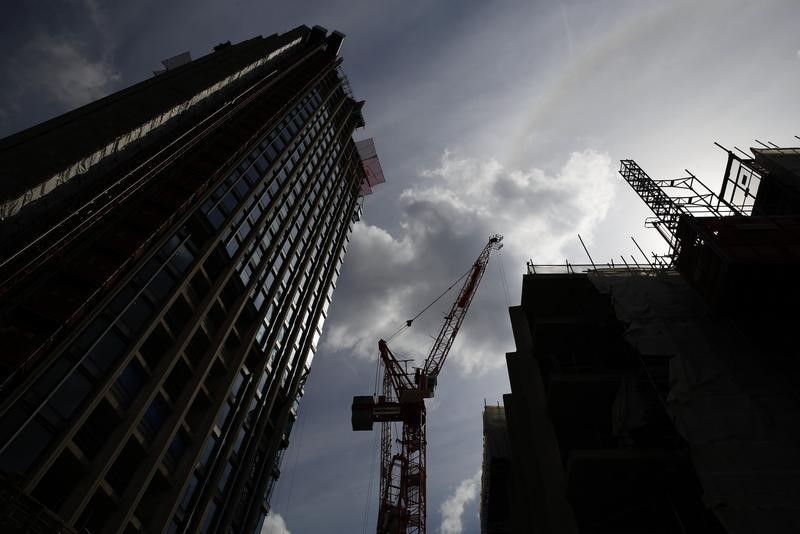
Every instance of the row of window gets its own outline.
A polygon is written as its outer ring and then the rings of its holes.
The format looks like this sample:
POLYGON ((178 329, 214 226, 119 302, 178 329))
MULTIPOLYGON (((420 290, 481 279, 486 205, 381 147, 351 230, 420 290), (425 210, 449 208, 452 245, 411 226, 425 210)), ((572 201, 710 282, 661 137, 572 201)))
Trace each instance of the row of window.
MULTIPOLYGON (((321 167, 323 174, 315 180, 312 194, 307 196, 289 230, 289 236, 259 285, 252 293, 254 306, 259 309, 267 298, 265 290, 276 283, 276 277, 285 261, 290 263, 283 279, 277 282, 281 284, 269 310, 263 332, 259 331, 262 337, 271 323, 273 313, 287 296, 283 295, 297 262, 312 249, 308 241, 311 233, 300 234, 301 224, 310 216, 309 225, 313 225, 319 215, 319 206, 315 211, 311 207, 318 194, 330 194, 332 185, 344 181, 338 179, 339 169, 333 169, 333 159, 320 163, 325 147, 333 141, 333 130, 328 127, 322 136, 316 150, 309 158, 309 164, 299 173, 293 189, 283 196, 283 203, 261 239, 252 242, 247 254, 236 268, 245 287, 254 272, 261 268, 270 244, 276 237, 288 214, 298 199, 302 188, 312 175, 310 167, 321 167), (290 254, 291 246, 299 240, 302 244, 298 253, 290 254)), ((269 187, 258 181, 258 175, 263 175, 270 163, 262 153, 250 161, 250 168, 239 167, 241 172, 250 173, 251 197, 244 196, 242 187, 236 205, 245 202, 245 208, 233 220, 232 226, 224 232, 227 255, 232 258, 258 222, 263 212, 271 208, 270 204, 277 200, 273 198, 311 143, 311 139, 301 139, 291 154, 276 171, 269 187), (251 172, 256 167, 258 174, 251 172)), ((205 443, 201 459, 182 498, 182 503, 173 521, 173 528, 178 529, 191 505, 204 474, 205 467, 225 440, 221 434, 222 425, 227 423, 234 409, 230 402, 238 386, 235 382, 230 396, 221 410, 217 420, 218 424, 205 443)), ((249 416, 238 433, 231 453, 228 457, 217 490, 222 493, 235 470, 238 450, 245 435, 250 420, 249 416)), ((258 406, 258 402, 269 387, 272 368, 268 365, 259 379, 255 395, 248 409, 251 414, 258 406)), ((218 502, 213 498, 205 513, 201 532, 213 522, 218 502)), ((315 123, 310 128, 310 136, 318 134, 315 123)), ((216 206, 206 203, 205 210, 209 214, 216 206)), ((323 223, 327 225, 332 222, 330 212, 323 223)), ((331 253, 326 250, 322 256, 326 262, 331 253)), ((316 295, 320 281, 316 280, 313 288, 316 295)), ((290 306, 296 307, 298 298, 296 294, 290 306)), ((291 324, 290 318, 281 324, 285 328, 291 324)), ((272 357, 278 352, 278 348, 272 348, 272 357)), ((336 199, 343 193, 337 188, 336 199)), ((323 110, 324 120, 330 116, 323 110)), ((209 218, 212 227, 218 226, 209 218)), ((309 276, 306 268, 302 276, 309 276)), ((345 216, 340 214, 340 224, 345 216)), ((230 190, 237 187, 233 182, 230 190)), ((315 243, 317 251, 321 244, 315 243)))
MULTIPOLYGON (((0 455, 0 468, 24 474, 100 383, 104 382, 108 373, 128 351, 128 347, 133 343, 193 261, 197 250, 183 229, 175 235, 148 261, 131 281, 121 289, 110 303, 84 331, 48 368, 47 372, 36 381, 0 422, 0 431, 6 443, 0 455)), ((120 390, 130 395, 141 382, 141 373, 131 368, 121 380, 120 390)))
MULTIPOLYGON (((235 466, 235 455, 232 454, 229 458, 224 469, 222 477, 217 489, 218 491, 222 492, 235 466)), ((263 391, 266 391, 271 370, 268 365, 266 370, 262 375, 257 389, 256 398, 260 399, 263 391)), ((267 249, 254 246, 250 249, 255 253, 248 258, 250 262, 256 261, 251 268, 254 269, 258 268, 262 257, 267 249)), ((183 500, 188 503, 191 503, 192 494, 196 491, 197 483, 193 482, 187 487, 183 500)), ((312 250, 311 246, 307 246, 308 234, 304 234, 303 238, 301 239, 304 246, 302 246, 298 256, 298 254, 292 255, 292 258, 299 258, 304 253, 303 248, 310 250, 312 250)), ((207 451, 215 451, 217 439, 215 435, 212 435, 206 444, 204 450, 207 451)), ((213 514, 217 506, 216 501, 212 501, 206 514, 206 523, 213 519, 213 514)), ((273 270, 268 271, 267 280, 275 284, 275 275, 278 271, 274 271, 275 267, 273 265, 273 270)), ((185 513, 185 509, 177 514, 174 522, 175 528, 179 525, 185 513)), ((295 293, 290 304, 291 310, 294 311, 298 301, 299 293, 295 293)), ((332 250, 335 245, 333 244, 325 250, 323 257, 326 261, 331 254, 332 250)), ((199 480, 202 475, 202 469, 199 465, 197 470, 193 476, 193 481, 196 479, 199 480)), ((321 280, 316 280, 313 286, 313 291, 316 293, 321 280)), ((289 326, 292 318, 290 315, 284 322, 282 326, 285 327, 289 326)), ((257 288, 256 294, 262 294, 263 289, 268 289, 268 286, 262 284, 261 289, 257 288)), ((335 197, 338 201, 342 193, 343 188, 339 187, 335 197)), ((266 327, 270 326, 269 323, 272 314, 271 311, 267 314, 266 327)), ((259 332, 257 339, 262 336, 266 330, 265 324, 259 332)), ((343 213, 338 215, 340 224, 345 221, 345 216, 343 213)), ((344 181, 333 179, 327 182, 330 184, 337 183, 344 183, 344 181)), ((308 312, 306 312, 306 317, 304 317, 303 321, 308 328, 308 312)), ((316 244, 316 250, 319 251, 321 244, 321 238, 316 244)), ((326 219, 326 223, 331 223, 331 211, 326 219)), ((289 241, 290 245, 297 235, 291 235, 289 241)), ((245 284, 250 279, 248 274, 248 278, 242 280, 245 284)), ((271 352, 273 356, 278 350, 274 349, 271 352)), ((293 269, 287 269, 286 273, 291 273, 293 269)), ((275 260, 283 259, 283 254, 275 260)), ((280 282, 284 284, 288 277, 280 282)), ((310 205, 308 201, 303 207, 310 205)), ((294 348, 296 352, 298 348, 296 344, 294 348)), ((304 288, 304 283, 299 286, 304 288)), ((263 303, 263 295, 260 302, 263 303)), ((273 304, 280 304, 280 302, 276 302, 273 304)), ((254 404, 257 399, 253 399, 254 404)), ((324 237, 324 231, 321 237, 324 237)), ((269 239, 270 235, 266 237, 269 239)), ((299 360, 299 353, 297 357, 299 360)))

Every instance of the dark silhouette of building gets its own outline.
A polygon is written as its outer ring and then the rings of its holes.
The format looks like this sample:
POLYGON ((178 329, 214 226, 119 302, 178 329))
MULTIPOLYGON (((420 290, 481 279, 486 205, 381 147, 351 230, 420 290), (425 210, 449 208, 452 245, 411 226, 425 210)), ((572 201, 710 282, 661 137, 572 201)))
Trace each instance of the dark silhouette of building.
POLYGON ((485 406, 483 414, 483 459, 481 483, 481 502, 480 511, 481 531, 487 534, 504 534, 511 533, 510 513, 512 504, 513 491, 512 487, 511 458, 505 410, 500 406, 485 406))
POLYGON ((339 64, 343 34, 302 26, 288 32, 215 47, 215 52, 193 61, 165 61, 166 70, 152 78, 0 141, 0 347, 0 470, 4 471, 0 523, 10 533, 29 510, 32 524, 42 518, 81 532, 259 532, 265 515, 334 288, 353 223, 360 215, 359 199, 383 179, 372 141, 353 142, 353 130, 363 125, 362 102, 355 101, 339 64))
POLYGON ((694 177, 665 181, 651 180, 633 161, 623 160, 620 172, 656 214, 653 224, 667 239, 671 251, 645 267, 633 264, 548 267, 530 265, 523 281, 521 305, 509 309, 517 350, 506 355, 512 393, 504 396, 515 496, 509 515, 513 532, 788 533, 800 529, 800 365, 800 349, 792 327, 797 321, 798 284, 792 278, 800 266, 799 202, 800 198, 800 149, 763 148, 753 150, 753 158, 741 158, 730 151, 721 193, 700 197, 697 190, 705 186, 694 177), (684 191, 670 197, 669 187, 684 191))

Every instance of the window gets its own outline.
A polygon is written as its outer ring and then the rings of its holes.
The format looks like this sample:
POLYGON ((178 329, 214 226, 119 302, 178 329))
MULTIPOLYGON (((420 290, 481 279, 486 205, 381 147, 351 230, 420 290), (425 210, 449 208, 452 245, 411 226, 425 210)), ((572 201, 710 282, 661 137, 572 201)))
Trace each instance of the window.
POLYGON ((173 463, 177 463, 181 458, 185 452, 190 439, 185 430, 180 429, 176 434, 168 449, 168 454, 173 463))
POLYGON ((211 525, 215 519, 218 505, 215 498, 208 506, 205 517, 200 530, 201 534, 204 534, 209 531, 211 525))
POLYGON ((53 433, 35 419, 28 423, 18 436, 14 440, 0 455, 0 469, 10 473, 17 473, 24 474, 50 443, 53 437, 53 433))
POLYGON ((139 295, 130 305, 121 318, 120 322, 128 331, 130 335, 134 335, 138 333, 149 318, 153 315, 154 311, 148 300, 143 295, 139 295))
POLYGON ((215 208, 208 214, 207 219, 211 225, 217 231, 222 225, 225 220, 225 216, 219 208, 215 208))
POLYGON ((163 387, 166 392, 173 401, 177 400, 186 385, 192 378, 192 373, 188 366, 183 359, 178 359, 169 375, 165 381, 163 387))
POLYGON ((176 282, 175 278, 165 269, 162 269, 153 279, 147 287, 148 292, 151 294, 153 302, 159 302, 168 295, 168 294, 174 286, 176 282))
POLYGON ((218 437, 212 433, 209 437, 206 443, 200 458, 199 463, 204 466, 208 465, 211 458, 214 455, 218 441, 218 437))
POLYGON ((227 463, 219 482, 218 489, 222 494, 227 486, 227 483, 230 477, 233 467, 232 460, 229 460, 227 463))
POLYGON ((146 372, 136 358, 133 358, 127 367, 123 371, 117 379, 116 385, 120 393, 120 400, 122 405, 127 408, 142 388, 148 377, 146 372))
POLYGON ((107 440, 110 434, 120 422, 120 418, 117 412, 106 399, 102 399, 92 412, 83 425, 75 435, 74 440, 85 456, 91 460, 95 457, 107 440))
POLYGON ((146 428, 154 436, 160 429, 164 421, 165 421, 171 410, 169 405, 162 394, 157 394, 148 408, 143 417, 142 422, 146 428))
MULTIPOLYGON (((236 183, 234 187, 234 191, 237 196, 241 199, 246 197, 249 191, 249 187, 247 183, 244 179, 239 179, 236 183)), ((235 208, 235 203, 234 206, 235 208)))
POLYGON ((215 421, 216 426, 221 430, 224 430, 226 426, 229 421, 231 412, 233 407, 230 401, 226 401, 221 408, 216 420, 215 421))
POLYGON ((235 209, 238 203, 238 202, 234 195, 229 192, 223 199, 220 205, 222 210, 225 214, 230 215, 235 209))
POLYGON ((176 334, 181 331, 192 316, 192 309, 185 297, 181 294, 179 294, 165 316, 165 321, 173 333, 176 334))
POLYGON ((131 436, 116 460, 109 469, 106 475, 106 479, 109 484, 118 494, 122 494, 145 458, 145 452, 142 446, 134 436, 131 436))
POLYGON ((94 386, 85 375, 79 370, 75 370, 60 387, 59 387, 42 408, 40 412, 45 419, 55 427, 60 428, 69 420, 74 412, 83 402, 92 390, 94 386))
POLYGON ((24 397, 25 401, 32 406, 38 406, 41 401, 48 396, 67 373, 72 365, 68 359, 62 356, 55 361, 48 369, 31 387, 24 397))
POLYGON ((183 512, 188 511, 190 506, 196 490, 199 483, 199 479, 196 473, 193 474, 189 484, 185 490, 179 506, 179 510, 183 512))
POLYGON ((139 349, 140 354, 142 355, 150 368, 154 369, 165 353, 168 351, 172 344, 172 338, 162 324, 158 323, 148 338, 139 349))
POLYGON ((170 263, 178 273, 184 273, 191 264, 194 259, 194 256, 185 244, 181 244, 177 249, 175 254, 170 261, 170 263))
POLYGON ((206 350, 210 346, 211 342, 208 336, 205 332, 203 328, 198 328, 185 349, 185 353, 190 362, 194 365, 198 365, 206 350))
POLYGON ((48 470, 31 494, 46 506, 52 510, 57 510, 63 503, 66 499, 69 493, 65 491, 63 485, 65 481, 70 481, 79 480, 84 472, 83 466, 73 454, 67 449, 62 452, 54 463, 48 470))

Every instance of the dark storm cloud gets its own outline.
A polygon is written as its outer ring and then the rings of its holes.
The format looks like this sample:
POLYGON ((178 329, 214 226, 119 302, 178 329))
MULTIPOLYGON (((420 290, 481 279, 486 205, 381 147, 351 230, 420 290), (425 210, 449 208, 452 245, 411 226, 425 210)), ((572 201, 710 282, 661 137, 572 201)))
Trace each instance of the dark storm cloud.
POLYGON ((121 75, 113 62, 113 44, 106 32, 102 12, 93 0, 67 2, 16 2, 4 9, 4 25, 0 44, 9 52, 0 59, 0 67, 4 75, 0 81, 0 137, 104 96, 121 87, 121 75))

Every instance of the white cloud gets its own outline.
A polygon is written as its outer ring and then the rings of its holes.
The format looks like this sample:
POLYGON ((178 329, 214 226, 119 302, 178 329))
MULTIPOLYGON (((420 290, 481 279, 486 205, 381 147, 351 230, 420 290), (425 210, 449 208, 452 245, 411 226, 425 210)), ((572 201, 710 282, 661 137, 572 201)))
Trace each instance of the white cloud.
POLYGON ((291 534, 285 523, 284 519, 278 514, 272 511, 267 517, 262 527, 261 534, 291 534))
MULTIPOLYGON (((539 169, 509 169, 495 159, 479 160, 445 151, 437 168, 423 171, 419 180, 399 195, 399 227, 393 232, 361 222, 355 226, 333 307, 323 343, 326 349, 349 351, 357 356, 375 358, 377 340, 392 333, 468 269, 491 233, 505 234, 505 249, 491 258, 489 267, 449 360, 466 373, 504 365, 502 354, 513 348, 507 319, 506 303, 498 277, 497 263, 502 260, 509 271, 510 295, 515 300, 526 258, 533 257, 539 262, 563 262, 565 244, 577 242, 577 233, 589 239, 596 224, 605 217, 612 199, 615 170, 608 155, 591 150, 572 153, 557 173, 549 174, 539 169)), ((389 343, 396 354, 421 360, 432 344, 429 336, 437 334, 443 315, 455 296, 447 295, 409 330, 389 343)))
POLYGON ((442 534, 462 534, 462 517, 466 504, 474 500, 477 496, 479 491, 480 477, 481 474, 479 470, 475 475, 462 481, 452 494, 444 501, 440 507, 442 517, 442 521, 439 531, 442 534))

